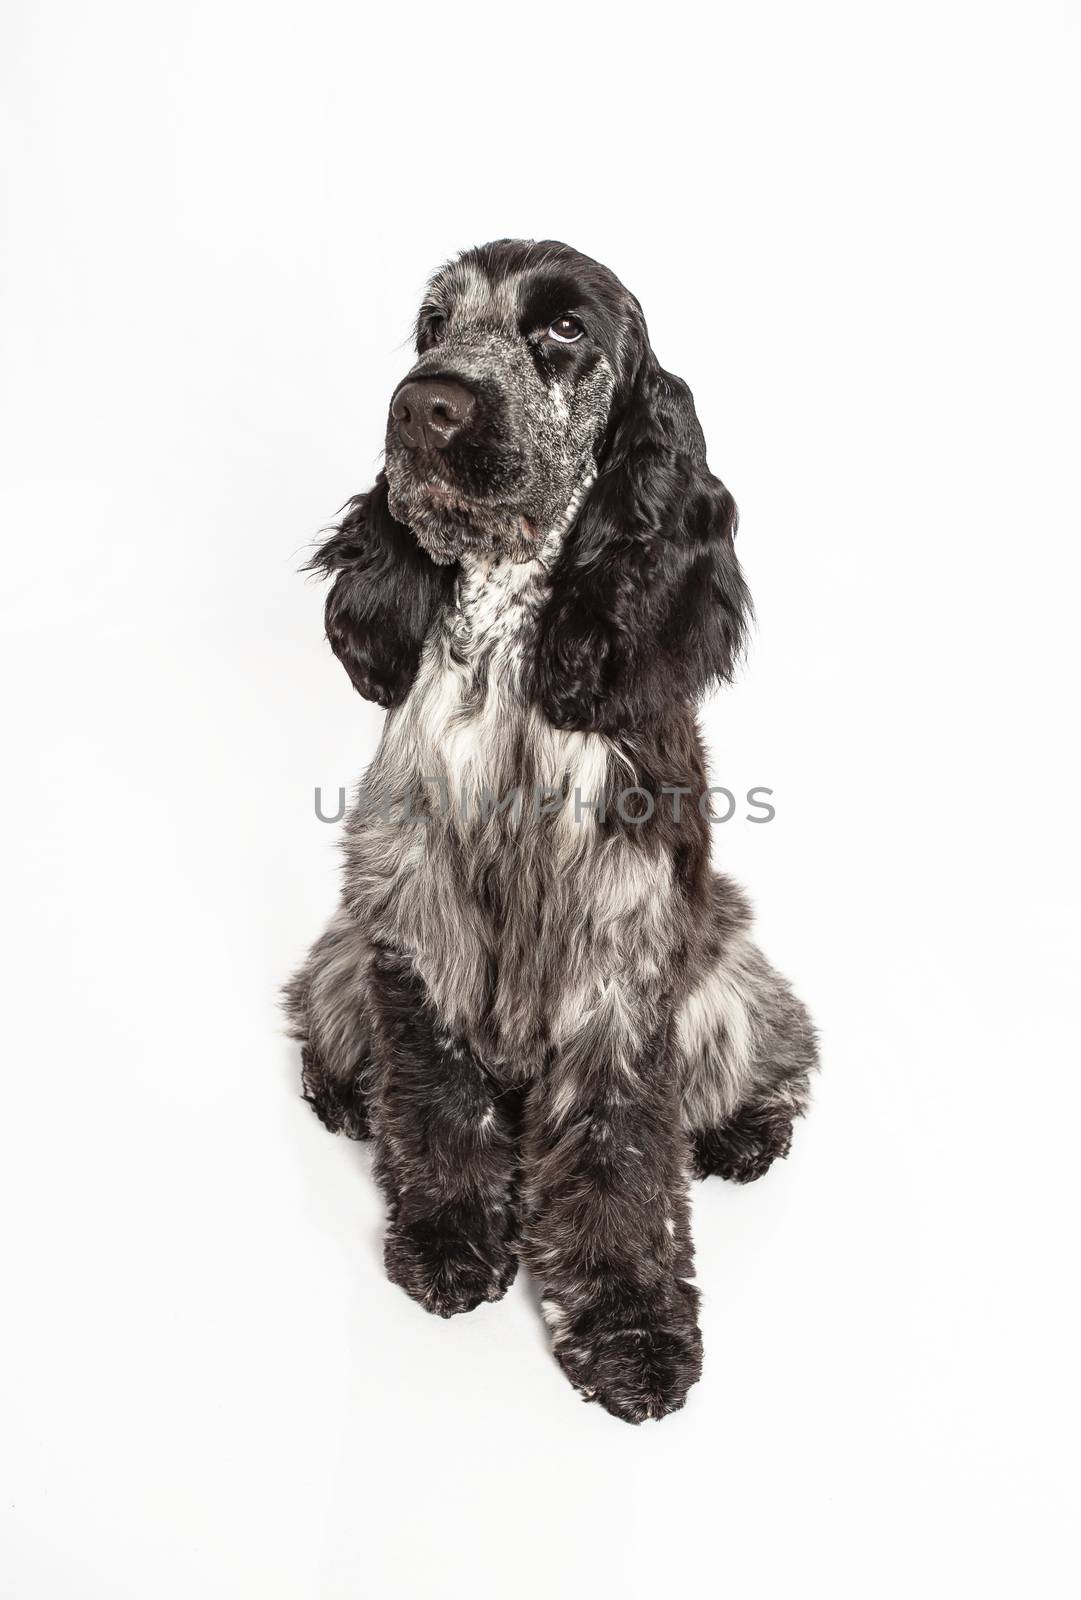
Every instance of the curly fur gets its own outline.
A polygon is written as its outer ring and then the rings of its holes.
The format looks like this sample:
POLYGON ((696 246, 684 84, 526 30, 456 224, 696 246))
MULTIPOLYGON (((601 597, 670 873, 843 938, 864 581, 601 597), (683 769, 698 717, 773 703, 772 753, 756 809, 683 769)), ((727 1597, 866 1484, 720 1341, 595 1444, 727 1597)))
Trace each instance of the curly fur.
POLYGON ((558 1362, 577 1390, 630 1422, 676 1410, 702 1369, 687 1189, 690 1174, 750 1181, 786 1152, 818 1058, 809 1015, 750 939, 747 901, 709 865, 709 828, 694 800, 707 782, 694 703, 732 675, 751 607, 735 553, 736 505, 709 468, 689 389, 655 362, 639 304, 607 269, 560 244, 500 241, 452 261, 430 284, 418 322, 417 376, 462 383, 476 400, 469 424, 442 452, 407 446, 389 417, 385 476, 354 502, 313 563, 334 580, 327 603, 327 637, 359 692, 389 709, 381 744, 346 826, 343 904, 285 993, 292 1030, 303 1045, 304 1095, 330 1130, 372 1140, 388 1205, 387 1274, 418 1301, 444 1317, 502 1296, 522 1260, 537 1279, 558 1362), (551 326, 569 316, 582 335, 563 343, 551 326))

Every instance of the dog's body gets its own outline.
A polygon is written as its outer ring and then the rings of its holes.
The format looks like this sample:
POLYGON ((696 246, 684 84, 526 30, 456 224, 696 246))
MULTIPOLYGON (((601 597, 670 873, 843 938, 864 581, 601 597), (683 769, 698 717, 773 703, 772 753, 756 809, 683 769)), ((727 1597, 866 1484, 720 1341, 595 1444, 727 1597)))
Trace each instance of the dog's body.
POLYGON ((522 1257, 538 1277, 558 1359, 579 1390, 631 1421, 677 1408, 701 1368, 686 1188, 687 1169, 748 1181, 786 1151, 816 1057, 807 1013, 748 939, 749 910, 737 889, 710 869, 704 764, 692 703, 709 679, 728 675, 748 605, 732 547, 735 506, 708 470, 688 393, 654 364, 636 304, 607 272, 563 246, 505 243, 462 258, 435 281, 428 302, 451 327, 426 347, 422 312, 419 364, 392 402, 386 478, 357 502, 318 560, 338 577, 328 604, 328 635, 358 688, 390 709, 378 753, 346 828, 345 901, 288 992, 308 1096, 329 1127, 373 1140, 389 1210, 388 1273, 427 1307, 446 1316, 502 1294, 522 1257), (580 344, 586 314, 597 320, 596 347, 559 366, 522 329, 551 315, 554 343, 580 344), (645 422, 634 404, 653 389, 645 422))

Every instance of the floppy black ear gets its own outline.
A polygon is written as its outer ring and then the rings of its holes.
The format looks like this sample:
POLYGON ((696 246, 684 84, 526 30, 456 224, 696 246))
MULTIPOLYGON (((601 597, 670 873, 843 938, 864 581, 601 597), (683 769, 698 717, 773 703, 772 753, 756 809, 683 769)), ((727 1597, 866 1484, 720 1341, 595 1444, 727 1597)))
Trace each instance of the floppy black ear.
POLYGON ((662 370, 648 353, 600 459, 598 473, 584 507, 565 544, 553 576, 553 589, 539 631, 536 679, 538 697, 549 720, 561 728, 611 732, 660 720, 676 703, 696 700, 710 685, 730 677, 744 640, 752 606, 733 547, 738 513, 731 494, 706 466, 705 444, 687 385, 662 370))
POLYGON ((456 567, 436 564, 420 547, 409 529, 390 516, 385 475, 381 473, 372 490, 349 501, 345 518, 308 565, 326 575, 337 574, 325 606, 326 636, 359 694, 389 709, 401 703, 410 690, 418 669, 422 647, 435 616, 453 592, 456 567))

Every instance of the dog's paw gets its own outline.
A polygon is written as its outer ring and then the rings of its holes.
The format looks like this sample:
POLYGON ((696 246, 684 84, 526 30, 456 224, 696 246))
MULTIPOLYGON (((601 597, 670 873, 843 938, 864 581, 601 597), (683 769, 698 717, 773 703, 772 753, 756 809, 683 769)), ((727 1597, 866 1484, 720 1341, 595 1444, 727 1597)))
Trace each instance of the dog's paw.
POLYGON ((484 1302, 500 1300, 513 1281, 517 1271, 517 1258, 506 1244, 478 1243, 458 1233, 424 1221, 406 1225, 392 1224, 385 1241, 384 1258, 388 1277, 428 1311, 445 1318, 472 1310, 484 1302))
POLYGON ((608 1413, 631 1424, 662 1417, 683 1407, 689 1390, 702 1374, 702 1341, 696 1318, 697 1292, 680 1281, 664 1299, 635 1313, 594 1311, 567 1318, 549 1302, 545 1312, 555 1332, 554 1352, 566 1375, 585 1399, 598 1402, 608 1413))
POLYGON ((692 1171, 699 1178, 715 1175, 737 1183, 749 1183, 763 1176, 776 1160, 786 1158, 791 1148, 793 1128, 791 1116, 771 1116, 755 1110, 740 1111, 719 1127, 695 1132, 692 1136, 692 1171))
POLYGON ((366 1105, 356 1076, 343 1082, 336 1079, 327 1071, 319 1055, 311 1045, 304 1045, 302 1052, 302 1096, 329 1131, 357 1140, 370 1138, 370 1128, 366 1105))

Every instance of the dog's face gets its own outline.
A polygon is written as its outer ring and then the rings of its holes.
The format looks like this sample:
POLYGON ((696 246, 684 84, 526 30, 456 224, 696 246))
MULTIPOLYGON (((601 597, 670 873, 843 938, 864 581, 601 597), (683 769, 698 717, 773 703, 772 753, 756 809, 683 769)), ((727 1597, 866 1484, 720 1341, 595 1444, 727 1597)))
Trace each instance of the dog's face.
POLYGON ((357 496, 312 565, 336 576, 326 608, 327 636, 360 693, 387 707, 399 706, 412 688, 433 623, 455 599, 456 563, 473 552, 530 560, 557 531, 544 556, 549 576, 523 682, 552 727, 609 732, 669 725, 671 708, 691 702, 711 683, 729 678, 744 638, 751 605, 733 547, 738 515, 731 494, 708 467, 705 444, 688 385, 656 361, 639 304, 608 269, 562 243, 504 240, 469 251, 443 269, 430 284, 418 318, 416 364, 391 397, 385 469, 370 492, 357 496))
POLYGON ((469 252, 447 266, 430 283, 416 324, 418 360, 392 396, 386 435, 386 467, 390 510, 438 563, 452 562, 467 552, 495 552, 529 560, 550 530, 570 523, 593 475, 596 453, 616 397, 645 338, 639 305, 608 270, 563 244, 504 241, 469 252))

